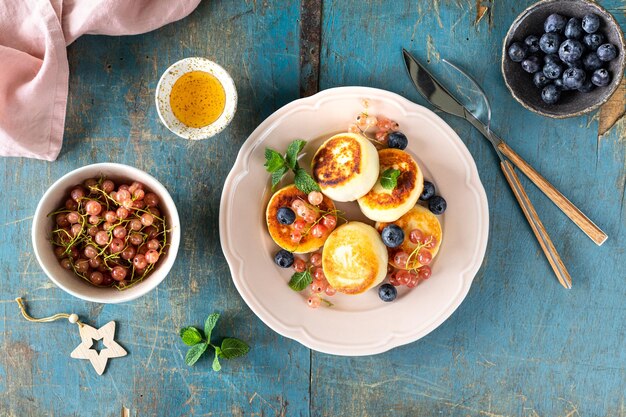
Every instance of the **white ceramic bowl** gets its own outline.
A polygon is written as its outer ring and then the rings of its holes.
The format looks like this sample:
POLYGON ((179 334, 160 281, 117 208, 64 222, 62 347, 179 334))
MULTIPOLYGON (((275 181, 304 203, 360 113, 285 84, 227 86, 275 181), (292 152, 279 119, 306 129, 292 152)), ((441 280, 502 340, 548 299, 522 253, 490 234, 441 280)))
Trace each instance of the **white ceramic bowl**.
POLYGON ((235 115, 238 97, 234 82, 226 70, 216 63, 204 58, 194 57, 180 60, 169 67, 162 75, 156 88, 155 97, 157 112, 162 122, 170 131, 183 138, 193 140, 206 139, 219 133, 229 124, 235 115), (203 71, 211 74, 217 78, 225 90, 226 100, 225 107, 219 118, 211 124, 200 128, 189 127, 178 120, 172 110, 170 103, 170 95, 173 86, 181 76, 192 71, 203 71))
POLYGON ((133 300, 149 292, 163 281, 174 264, 180 242, 180 222, 175 204, 167 190, 157 179, 143 171, 127 165, 112 163, 99 163, 82 167, 68 173, 52 184, 40 200, 34 215, 32 227, 32 242, 35 255, 41 267, 48 277, 59 287, 73 296, 89 301, 103 303, 118 303, 133 300), (140 181, 160 198, 159 208, 165 216, 170 231, 168 238, 170 245, 165 256, 160 259, 158 265, 144 281, 125 290, 119 290, 113 287, 105 288, 97 287, 76 276, 73 272, 63 269, 54 253, 50 240, 54 219, 46 215, 64 205, 72 188, 89 178, 96 178, 103 175, 117 183, 121 181, 140 181))

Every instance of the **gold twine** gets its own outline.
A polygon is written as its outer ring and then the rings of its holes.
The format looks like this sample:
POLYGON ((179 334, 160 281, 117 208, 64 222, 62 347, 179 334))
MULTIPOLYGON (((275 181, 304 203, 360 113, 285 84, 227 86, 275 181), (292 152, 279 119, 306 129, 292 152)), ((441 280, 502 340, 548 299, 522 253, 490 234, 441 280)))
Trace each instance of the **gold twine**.
POLYGON ((52 316, 41 318, 35 318, 29 315, 26 311, 25 303, 21 297, 17 297, 15 300, 19 306, 22 316, 27 320, 31 322, 43 323, 48 322, 52 322, 61 319, 68 319, 72 316, 76 316, 76 323, 80 328, 84 324, 79 320, 77 315, 73 314, 59 313, 52 316))

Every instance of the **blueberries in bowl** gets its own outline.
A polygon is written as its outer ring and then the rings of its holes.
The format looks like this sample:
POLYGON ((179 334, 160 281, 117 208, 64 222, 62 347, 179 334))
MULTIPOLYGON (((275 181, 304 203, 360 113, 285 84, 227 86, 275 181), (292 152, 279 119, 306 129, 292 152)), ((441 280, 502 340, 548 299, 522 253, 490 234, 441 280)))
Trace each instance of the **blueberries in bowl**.
POLYGON ((595 34, 588 34, 584 36, 583 41, 586 47, 592 51, 596 51, 599 47, 599 46, 603 44, 604 40, 604 36, 603 35, 598 33, 593 33, 595 34))
MULTIPOLYGON (((562 66, 556 63, 554 63, 550 62, 550 63, 545 64, 543 68, 543 74, 549 79, 553 80, 561 77, 563 70, 562 66)), ((535 77, 533 80, 535 81, 535 77)))
POLYGON ((521 62, 526 58, 528 50, 527 51, 528 48, 524 45, 518 42, 514 42, 509 48, 508 53, 511 60, 515 62, 521 62))
POLYGON ((549 84, 543 89, 541 94, 543 101, 549 104, 554 104, 558 102, 561 93, 561 89, 555 84, 549 84))
POLYGON ((583 37, 583 30, 581 24, 581 20, 576 18, 571 18, 568 22, 565 28, 564 34, 566 38, 571 39, 575 39, 577 40, 583 37))
POLYGON ((600 25, 600 20, 598 16, 594 14, 588 14, 583 17, 582 22, 582 27, 584 31, 590 34, 594 33, 599 29, 600 25))
POLYGON ((587 14, 581 19, 553 13, 543 23, 544 33, 527 35, 522 41, 512 42, 507 51, 511 61, 520 63, 523 70, 532 75, 532 82, 539 90, 543 102, 550 105, 558 104, 563 94, 579 94, 591 92, 597 87, 604 87, 610 84, 612 78, 607 64, 618 57, 620 52, 616 46, 606 42, 602 29, 602 21, 597 14, 587 14))
POLYGON ((586 80, 586 73, 582 69, 576 68, 568 68, 563 74, 563 83, 567 88, 572 90, 581 88, 586 80))
POLYGON ((523 60, 521 64, 522 68, 527 72, 533 74, 537 72, 541 68, 540 65, 540 61, 538 57, 533 55, 523 60))
POLYGON ((540 48, 544 53, 549 54, 554 54, 558 52, 560 44, 561 39, 559 35, 555 33, 546 33, 541 36, 540 41, 540 48))
POLYGON ((532 54, 536 53, 540 51, 539 41, 539 37, 538 37, 534 35, 529 35, 524 41, 528 53, 532 54))
POLYGON ((603 87, 609 84, 610 82, 610 75, 606 69, 601 68, 597 70, 592 74, 591 80, 593 84, 599 87, 603 87))
POLYGON ((544 23, 544 31, 547 33, 562 33, 564 30, 567 23, 567 19, 559 14, 554 13, 549 16, 544 23))
POLYGON ((617 50, 615 46, 607 43, 602 45, 598 48, 596 52, 599 59, 602 61, 606 62, 611 61, 617 57, 617 50))
MULTIPOLYGON (((542 88, 546 86, 546 85, 550 83, 550 79, 545 75, 543 71, 538 71, 540 72, 535 73, 533 77, 533 82, 537 88, 542 88)), ((545 65, 544 67, 544 72, 545 70, 545 65)))
POLYGON ((570 63, 574 63, 582 57, 583 53, 583 47, 581 43, 575 40, 567 39, 560 45, 559 50, 559 57, 563 62, 570 63))

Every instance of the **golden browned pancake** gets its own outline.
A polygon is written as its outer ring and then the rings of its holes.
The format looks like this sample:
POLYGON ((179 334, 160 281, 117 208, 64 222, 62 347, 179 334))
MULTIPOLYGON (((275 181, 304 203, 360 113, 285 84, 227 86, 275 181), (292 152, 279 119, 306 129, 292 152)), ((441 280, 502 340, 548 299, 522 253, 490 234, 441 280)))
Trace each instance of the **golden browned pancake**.
POLYGON ((339 292, 352 295, 362 293, 378 284, 385 278, 387 271, 387 251, 378 232, 371 226, 358 222, 350 222, 335 229, 327 239, 323 249, 322 258, 322 265, 324 273, 330 285, 339 292))
POLYGON ((361 135, 350 133, 342 133, 334 136, 324 142, 314 156, 312 163, 313 176, 319 185, 323 193, 334 200, 343 202, 356 200, 364 195, 370 190, 377 180, 379 168, 378 154, 374 145, 361 135))
MULTIPOLYGON (((284 225, 278 222, 276 215, 279 208, 284 207, 291 207, 292 202, 297 198, 307 203, 307 195, 296 188, 295 185, 289 185, 275 192, 269 202, 266 211, 266 221, 269 233, 275 243, 285 250, 296 253, 306 253, 314 251, 321 247, 330 233, 330 231, 319 238, 315 238, 308 231, 309 225, 302 232, 302 238, 299 243, 292 242, 291 237, 292 225, 284 225)), ((328 197, 324 197, 322 203, 317 207, 322 214, 336 211, 334 204, 328 197)))
POLYGON ((373 221, 384 222, 391 222, 397 220, 415 206, 423 189, 423 174, 417 163, 408 153, 398 149, 388 148, 379 151, 380 176, 388 169, 395 169, 401 172, 397 180, 397 186, 393 189, 387 189, 382 186, 379 179, 371 190, 357 201, 364 215, 373 221))
MULTIPOLYGON (((425 236, 433 236, 436 240, 436 244, 434 248, 429 248, 433 259, 434 259, 438 252, 442 241, 442 229, 438 218, 426 208, 420 205, 417 205, 399 219, 391 223, 398 225, 404 232, 405 238, 402 244, 396 248, 388 248, 389 254, 389 263, 398 269, 398 266, 393 263, 393 259, 396 253, 400 251, 410 254, 416 249, 417 245, 411 242, 409 238, 411 231, 415 229, 421 230, 425 236)), ((399 269, 415 269, 422 266, 417 260, 417 256, 413 256, 407 268, 403 267, 399 269)), ((380 233, 389 223, 376 223, 376 228, 380 233)))

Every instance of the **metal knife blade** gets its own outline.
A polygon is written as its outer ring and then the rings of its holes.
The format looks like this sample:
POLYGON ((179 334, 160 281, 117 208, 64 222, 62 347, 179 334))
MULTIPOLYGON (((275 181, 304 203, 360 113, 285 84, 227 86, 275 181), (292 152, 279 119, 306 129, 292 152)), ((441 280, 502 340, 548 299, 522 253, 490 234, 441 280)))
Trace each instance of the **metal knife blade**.
POLYGON ((423 66, 410 54, 407 50, 403 49, 403 54, 407 71, 414 85, 420 94, 434 106, 442 111, 465 119, 478 129, 481 134, 491 142, 499 156, 501 157, 498 145, 503 141, 490 131, 485 124, 478 119, 447 89, 423 66))

